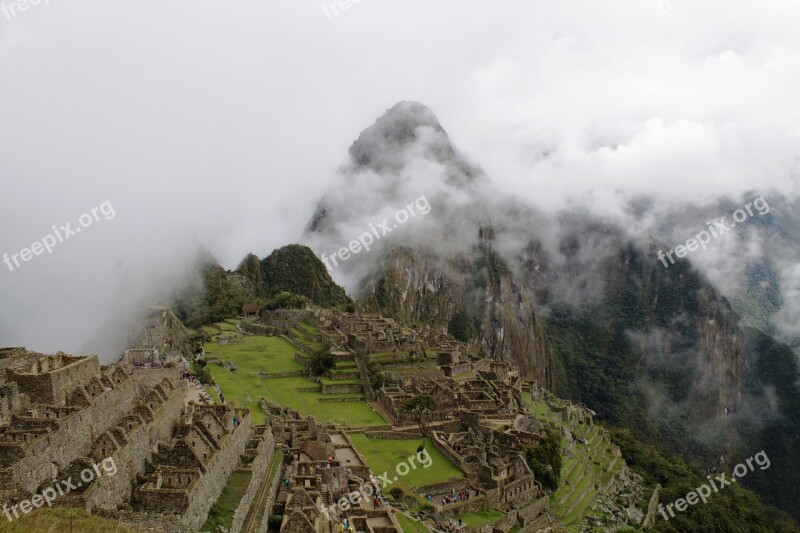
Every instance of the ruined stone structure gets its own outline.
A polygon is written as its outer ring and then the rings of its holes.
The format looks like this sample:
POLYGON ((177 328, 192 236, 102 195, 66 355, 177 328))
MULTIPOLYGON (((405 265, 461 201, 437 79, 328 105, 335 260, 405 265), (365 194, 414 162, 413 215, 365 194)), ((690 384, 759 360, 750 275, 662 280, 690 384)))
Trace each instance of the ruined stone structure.
POLYGON ((159 530, 196 531, 206 520, 208 512, 235 469, 261 456, 260 465, 271 455, 260 443, 268 434, 260 432, 255 440, 249 412, 228 405, 216 406, 186 405, 187 383, 181 380, 177 369, 130 369, 121 364, 101 367, 96 356, 73 357, 61 353, 51 356, 15 349, 3 351, 0 364, 0 493, 9 504, 25 499, 51 485, 54 479, 81 479, 81 472, 87 469, 99 472, 99 464, 113 469, 82 483, 57 499, 56 505, 82 508, 133 524, 145 523, 159 530))
POLYGON ((138 349, 129 349, 125 351, 121 361, 133 365, 144 365, 159 362, 160 360, 158 349, 153 348, 142 348, 138 349))
POLYGON ((210 406, 193 404, 185 422, 177 428, 175 437, 169 446, 160 446, 152 461, 147 465, 146 482, 136 488, 133 500, 133 508, 140 512, 178 516, 181 523, 197 529, 205 522, 209 510, 222 491, 230 475, 236 468, 254 430, 248 410, 236 409, 228 405, 210 406), (234 416, 240 421, 234 424, 234 416))
MULTIPOLYGON (((335 379, 360 380, 369 400, 380 402, 381 412, 391 417, 392 429, 361 428, 371 438, 419 438, 415 416, 403 412, 402 405, 416 395, 431 395, 437 407, 427 415, 435 447, 465 473, 465 479, 416 488, 418 496, 464 492, 482 497, 454 503, 431 501, 441 518, 455 517, 462 513, 494 507, 507 515, 485 530, 505 532, 516 529, 524 533, 551 529, 555 524, 549 504, 550 494, 537 482, 522 450, 525 445, 536 445, 545 437, 543 423, 557 423, 561 428, 592 425, 593 411, 559 399, 522 378, 512 364, 479 356, 437 329, 423 326, 407 328, 388 318, 315 308, 298 311, 267 312, 262 315, 269 328, 278 328, 297 349, 296 360, 304 362, 309 350, 291 336, 300 321, 312 324, 320 333, 306 336, 329 345, 337 362, 337 370, 327 372, 328 383, 323 387, 337 387, 335 379), (538 419, 529 412, 528 401, 537 401, 547 405, 547 419, 538 419), (372 378, 378 372, 383 378, 374 385, 372 378), (352 367, 338 362, 350 360, 357 364, 352 367)), ((351 446, 346 432, 320 426, 314 419, 262 401, 262 407, 275 433, 276 442, 286 447, 286 484, 279 489, 274 512, 283 515, 282 531, 326 531, 336 520, 325 509, 371 476, 363 460, 351 446)), ((395 527, 390 517, 387 522, 364 502, 364 507, 355 506, 345 514, 358 531, 375 531, 395 527)), ((594 481, 592 487, 602 494, 613 482, 613 477, 604 476, 602 483, 594 481)), ((613 456, 603 467, 609 475, 619 459, 617 450, 609 448, 613 456)))
POLYGON ((33 493, 43 482, 51 480, 77 457, 88 456, 95 438, 110 428, 131 409, 136 393, 134 383, 120 367, 111 367, 101 370, 96 356, 82 357, 70 357, 63 354, 49 357, 38 355, 20 360, 20 367, 6 369, 3 379, 6 383, 7 405, 13 406, 9 413, 9 423, 0 429, 0 488, 7 493, 33 493))
POLYGON ((285 482, 279 485, 275 512, 283 515, 281 532, 300 533, 312 533, 330 530, 331 526, 336 527, 340 520, 339 514, 344 510, 349 521, 360 531, 387 533, 399 533, 400 527, 387 509, 376 509, 372 501, 362 497, 355 503, 350 502, 337 508, 336 503, 347 499, 352 492, 370 482, 371 474, 364 458, 357 453, 344 432, 334 432, 318 423, 313 417, 302 417, 293 410, 275 405, 262 399, 262 409, 275 434, 276 443, 284 449, 285 473, 285 482))
POLYGON ((65 478, 71 475, 76 480, 81 471, 105 460, 112 459, 117 471, 113 476, 102 476, 70 493, 70 505, 84 507, 89 513, 98 509, 113 511, 128 501, 137 477, 145 474, 147 461, 151 458, 153 449, 161 442, 169 439, 173 428, 182 418, 184 411, 185 382, 175 383, 165 377, 161 383, 146 392, 145 397, 137 400, 130 412, 121 419, 118 424, 95 439, 88 457, 77 457, 60 477, 65 478))

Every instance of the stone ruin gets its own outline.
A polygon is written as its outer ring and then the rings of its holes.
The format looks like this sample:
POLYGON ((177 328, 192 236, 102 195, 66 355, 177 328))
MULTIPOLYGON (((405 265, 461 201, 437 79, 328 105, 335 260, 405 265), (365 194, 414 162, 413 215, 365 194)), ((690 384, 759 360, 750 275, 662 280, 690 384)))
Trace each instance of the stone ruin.
POLYGON ((16 348, 0 350, 0 493, 9 507, 52 485, 54 480, 79 479, 82 470, 113 460, 114 475, 99 475, 55 499, 54 505, 81 508, 134 526, 146 524, 161 531, 198 531, 234 470, 253 464, 263 469, 265 458, 272 458, 272 433, 266 428, 254 429, 248 411, 230 406, 186 404, 187 382, 181 379, 179 369, 135 369, 123 363, 102 367, 97 356, 71 356, 61 353, 49 356, 16 348))
POLYGON ((276 443, 284 448, 284 464, 283 481, 278 487, 274 512, 284 515, 280 531, 292 533, 313 533, 335 529, 340 522, 339 512, 346 511, 349 522, 358 530, 373 533, 399 533, 402 529, 388 508, 377 508, 371 499, 359 498, 356 504, 351 501, 337 509, 336 504, 367 483, 373 483, 367 463, 354 448, 346 434, 318 424, 313 417, 302 417, 291 409, 275 405, 262 398, 262 409, 275 433, 276 443))

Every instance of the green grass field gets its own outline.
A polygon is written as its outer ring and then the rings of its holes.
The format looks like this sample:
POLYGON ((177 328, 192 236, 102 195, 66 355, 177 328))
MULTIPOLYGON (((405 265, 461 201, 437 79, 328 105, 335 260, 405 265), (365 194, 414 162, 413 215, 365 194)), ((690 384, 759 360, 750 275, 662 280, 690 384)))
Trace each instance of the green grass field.
MULTIPOLYGON (((233 401, 236 406, 250 409, 254 424, 264 424, 264 417, 257 399, 264 393, 266 379, 258 375, 260 371, 270 373, 300 371, 304 367, 294 359, 295 349, 286 341, 276 337, 247 336, 242 338, 241 344, 220 346, 212 342, 205 345, 206 356, 236 363, 239 368, 238 372, 232 372, 216 364, 209 364, 214 381, 220 386, 227 401, 233 401)), ((216 400, 216 394, 212 393, 212 397, 216 400)))
POLYGON ((396 517, 402 529, 403 533, 428 533, 428 529, 420 523, 401 512, 397 512, 396 517))
MULTIPOLYGON (((278 373, 302 371, 305 367, 294 359, 296 349, 286 341, 278 337, 244 336, 241 344, 222 345, 212 342, 205 344, 206 357, 237 363, 238 372, 231 372, 216 364, 209 364, 214 381, 220 386, 227 401, 232 401, 239 407, 250 408, 254 424, 264 424, 264 417, 257 399, 262 396, 278 404, 289 406, 303 415, 313 415, 322 423, 332 421, 338 424, 354 427, 383 425, 387 422, 378 414, 374 412, 366 402, 350 402, 328 403, 318 402, 321 398, 353 397, 353 394, 337 395, 324 395, 319 392, 298 392, 298 388, 310 388, 320 386, 305 377, 273 378, 269 380, 258 373, 278 373)), ((328 380, 327 383, 360 383, 359 379, 336 382, 328 380)), ((211 392, 212 397, 216 400, 216 394, 211 392)))
POLYGON ((297 342, 304 344, 314 350, 319 350, 324 348, 324 343, 319 341, 314 340, 310 338, 306 335, 306 329, 299 327, 290 328, 290 336, 297 342))
POLYGON ((216 343, 212 342, 205 344, 205 350, 208 358, 217 358, 222 360, 234 362, 243 369, 246 367, 248 371, 274 373, 297 371, 303 370, 303 366, 294 359, 295 348, 279 337, 253 336, 244 336, 240 344, 234 344, 220 346, 216 343))
POLYGON ((494 509, 487 509, 479 511, 465 514, 460 517, 464 522, 464 524, 470 527, 474 527, 489 523, 492 523, 504 517, 506 514, 494 509))
POLYGON ((317 400, 338 397, 353 397, 353 394, 337 395, 324 395, 320 392, 297 392, 298 388, 314 387, 316 384, 304 377, 282 378, 263 380, 263 387, 260 393, 275 403, 291 407, 303 415, 313 415, 321 424, 331 421, 339 425, 347 425, 353 427, 386 425, 386 421, 378 414, 374 412, 366 402, 340 402, 324 403, 317 400))
POLYGON ((317 335, 321 333, 320 332, 319 329, 312 325, 304 322, 299 322, 298 326, 307 332, 317 335))
MULTIPOLYGON (((387 477, 392 481, 397 473, 396 468, 399 463, 408 463, 407 459, 414 454, 421 441, 417 439, 371 439, 361 433, 353 433, 349 435, 355 448, 367 461, 371 469, 377 476, 387 471, 387 477)), ((415 459, 416 469, 411 469, 406 476, 398 476, 398 480, 382 490, 386 493, 395 486, 402 488, 406 493, 411 494, 413 485, 419 487, 464 478, 464 474, 435 448, 430 438, 426 438, 426 448, 432 461, 428 468, 423 468, 415 459)))

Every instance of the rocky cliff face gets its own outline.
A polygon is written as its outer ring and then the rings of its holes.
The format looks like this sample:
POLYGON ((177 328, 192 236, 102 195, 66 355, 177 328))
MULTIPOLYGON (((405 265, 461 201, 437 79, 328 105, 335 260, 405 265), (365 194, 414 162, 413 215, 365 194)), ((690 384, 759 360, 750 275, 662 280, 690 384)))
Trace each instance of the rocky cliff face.
POLYGON ((514 362, 525 376, 547 386, 554 386, 554 377, 550 371, 551 358, 543 326, 533 311, 529 291, 517 282, 488 243, 481 246, 477 260, 470 261, 462 256, 445 261, 405 248, 388 253, 382 265, 364 283, 360 306, 366 311, 379 313, 411 323, 427 324, 446 332, 455 314, 463 310, 477 326, 476 333, 468 342, 481 352, 497 359, 514 362))

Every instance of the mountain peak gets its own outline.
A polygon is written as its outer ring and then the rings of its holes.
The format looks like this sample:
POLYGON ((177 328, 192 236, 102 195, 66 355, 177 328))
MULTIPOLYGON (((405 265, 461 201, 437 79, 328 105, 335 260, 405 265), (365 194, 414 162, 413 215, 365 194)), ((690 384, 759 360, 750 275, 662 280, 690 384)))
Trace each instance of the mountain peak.
POLYGON ((403 101, 389 109, 371 126, 364 130, 348 151, 357 164, 381 169, 392 163, 393 157, 387 158, 405 150, 410 146, 421 141, 424 135, 431 144, 430 148, 435 148, 437 159, 454 157, 454 150, 445 131, 432 110, 421 103, 409 101, 403 101), (422 129, 428 129, 429 136, 422 133, 422 129))

